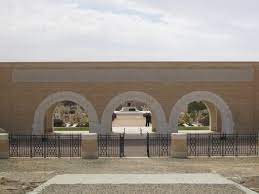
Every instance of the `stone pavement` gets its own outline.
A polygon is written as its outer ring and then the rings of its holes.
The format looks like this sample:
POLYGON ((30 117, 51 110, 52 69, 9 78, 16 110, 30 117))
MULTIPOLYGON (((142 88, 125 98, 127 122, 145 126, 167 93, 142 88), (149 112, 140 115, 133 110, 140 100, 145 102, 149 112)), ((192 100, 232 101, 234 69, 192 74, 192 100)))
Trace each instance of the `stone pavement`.
POLYGON ((57 175, 35 189, 31 194, 41 193, 43 190, 52 185, 62 185, 66 186, 85 185, 141 185, 175 185, 179 186, 179 184, 184 184, 185 186, 198 185, 228 185, 237 189, 242 193, 254 194, 254 192, 217 174, 211 173, 173 173, 171 174, 69 174, 57 175))
POLYGON ((146 134, 148 131, 148 133, 152 133, 152 127, 143 127, 145 126, 140 127, 134 126, 136 127, 128 126, 124 126, 120 127, 112 127, 112 131, 115 133, 125 133, 123 132, 130 134, 142 134, 140 133, 146 134))

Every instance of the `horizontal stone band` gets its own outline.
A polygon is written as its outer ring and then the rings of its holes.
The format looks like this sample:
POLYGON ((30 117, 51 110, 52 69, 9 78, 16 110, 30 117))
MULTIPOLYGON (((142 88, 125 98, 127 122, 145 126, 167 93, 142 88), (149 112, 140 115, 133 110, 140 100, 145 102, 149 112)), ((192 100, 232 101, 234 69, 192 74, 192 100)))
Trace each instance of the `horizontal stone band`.
POLYGON ((228 82, 253 81, 253 68, 237 69, 226 69, 220 68, 222 69, 88 69, 90 70, 82 69, 73 69, 69 70, 59 69, 32 69, 28 70, 22 69, 14 69, 12 73, 12 81, 15 82, 128 82, 141 81, 160 82, 164 81, 169 82, 201 82, 205 81, 214 82, 228 82))

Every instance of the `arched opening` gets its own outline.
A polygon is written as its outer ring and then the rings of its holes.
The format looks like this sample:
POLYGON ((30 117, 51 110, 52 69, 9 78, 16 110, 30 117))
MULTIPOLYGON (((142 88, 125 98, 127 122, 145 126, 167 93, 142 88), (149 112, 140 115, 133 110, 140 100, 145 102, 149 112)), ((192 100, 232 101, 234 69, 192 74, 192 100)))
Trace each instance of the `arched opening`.
POLYGON ((152 115, 152 111, 150 107, 144 103, 136 101, 127 101, 122 104, 119 105, 115 110, 112 115, 112 132, 115 133, 149 133, 156 132, 156 124, 155 119, 152 115))
POLYGON ((142 114, 142 118, 144 113, 150 113, 152 121, 151 121, 153 125, 151 129, 151 132, 154 127, 156 132, 161 133, 167 133, 168 131, 168 126, 167 126, 165 114, 161 106, 158 101, 151 96, 142 92, 130 91, 118 95, 111 99, 111 100, 106 107, 104 111, 102 116, 101 125, 102 133, 108 133, 112 132, 112 121, 115 115, 116 111, 120 111, 122 107, 126 107, 125 109, 128 113, 131 112, 127 107, 131 107, 135 105, 133 104, 128 104, 133 102, 138 104, 139 107, 143 106, 142 111, 138 116, 139 120, 143 123, 147 120, 143 119, 141 120, 141 116, 142 114), (131 106, 126 106, 129 105, 131 106))
POLYGON ((52 116, 58 103, 66 102, 70 102, 74 104, 76 104, 88 115, 89 131, 92 132, 97 132, 100 127, 98 119, 97 114, 92 104, 88 101, 81 95, 77 93, 71 92, 58 92, 53 94, 52 94, 47 97, 40 103, 35 112, 34 116, 33 129, 32 133, 35 134, 43 134, 52 130, 53 128, 53 118, 52 116))
POLYGON ((206 101, 193 101, 187 105, 186 110, 185 112, 181 112, 178 121, 178 132, 187 133, 206 133, 217 132, 221 132, 220 120, 220 116, 219 112, 214 104, 211 103, 206 101))
POLYGON ((225 133, 233 133, 233 129, 234 125, 232 114, 228 106, 222 98, 215 94, 210 92, 204 91, 196 91, 188 94, 187 94, 177 101, 177 102, 174 106, 171 112, 169 120, 169 124, 172 129, 172 132, 178 132, 178 123, 180 116, 182 112, 186 112, 188 105, 193 102, 203 102, 207 108, 210 116, 210 130, 225 133))
POLYGON ((52 106, 54 108, 50 108, 50 111, 47 112, 45 118, 46 133, 53 132, 59 133, 76 132, 84 132, 88 131, 89 133, 89 120, 87 112, 79 105, 78 104, 71 101, 61 101, 63 102, 59 102, 52 106))

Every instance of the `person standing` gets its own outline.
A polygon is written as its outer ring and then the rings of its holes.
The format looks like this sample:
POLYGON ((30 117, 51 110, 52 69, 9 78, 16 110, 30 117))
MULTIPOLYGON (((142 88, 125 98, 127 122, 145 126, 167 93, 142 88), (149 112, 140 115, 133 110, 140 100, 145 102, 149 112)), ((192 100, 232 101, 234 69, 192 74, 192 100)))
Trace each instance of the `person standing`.
POLYGON ((146 115, 146 127, 150 127, 149 126, 151 122, 151 114, 149 113, 147 114, 146 115))

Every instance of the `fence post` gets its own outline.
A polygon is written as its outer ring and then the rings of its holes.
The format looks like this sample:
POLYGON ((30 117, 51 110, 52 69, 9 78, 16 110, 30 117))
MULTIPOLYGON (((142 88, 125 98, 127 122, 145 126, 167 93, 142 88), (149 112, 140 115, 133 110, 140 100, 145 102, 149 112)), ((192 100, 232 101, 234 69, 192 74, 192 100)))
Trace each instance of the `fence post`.
POLYGON ((236 139, 235 144, 235 156, 238 156, 238 134, 236 132, 235 137, 235 141, 236 139))
POLYGON ((98 157, 98 151, 97 138, 97 134, 95 133, 90 133, 88 134, 82 134, 81 149, 81 157, 85 159, 97 159, 98 157))
POLYGON ((8 159, 9 157, 9 138, 8 133, 1 133, 0 136, 0 159, 8 159))
POLYGON ((147 132, 146 140, 147 142, 147 157, 150 157, 149 148, 149 133, 147 132))
POLYGON ((33 148, 32 143, 32 139, 33 135, 30 135, 30 158, 32 158, 32 150, 33 148))
POLYGON ((187 146, 187 134, 183 133, 172 133, 171 136, 171 156, 175 158, 186 158, 187 156, 188 147, 187 146))
POLYGON ((256 145, 255 143, 256 147, 256 155, 258 155, 258 142, 259 144, 258 139, 258 133, 256 133, 256 145))
POLYGON ((124 134, 120 134, 120 157, 124 157, 124 134))
POLYGON ((58 158, 62 157, 61 156, 60 147, 61 147, 60 136, 59 134, 58 136, 58 158))
POLYGON ((43 138, 41 136, 41 140, 43 145, 43 154, 45 159, 46 157, 46 138, 44 133, 43 138))
MULTIPOLYGON (((105 137, 105 142, 106 150, 105 148, 106 154, 106 158, 108 155, 108 140, 109 134, 106 134, 105 137)), ((111 139, 110 137, 109 139, 111 139)))
POLYGON ((211 145, 213 140, 211 138, 211 134, 209 134, 208 137, 208 155, 210 158, 211 154, 211 145))

